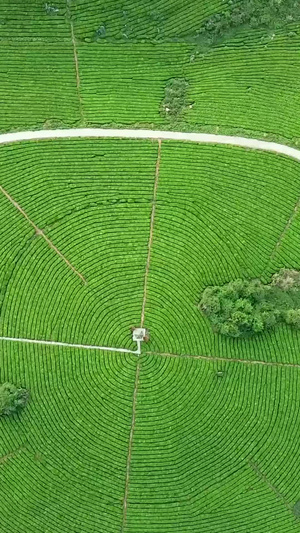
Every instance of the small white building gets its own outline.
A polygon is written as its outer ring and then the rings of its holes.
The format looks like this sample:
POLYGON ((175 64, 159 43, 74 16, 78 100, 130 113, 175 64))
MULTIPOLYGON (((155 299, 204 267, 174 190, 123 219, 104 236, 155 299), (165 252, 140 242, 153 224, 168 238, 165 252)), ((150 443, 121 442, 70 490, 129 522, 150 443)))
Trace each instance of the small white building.
POLYGON ((148 331, 144 328, 135 328, 134 330, 133 328, 132 335, 133 341, 137 342, 138 341, 142 341, 145 339, 147 332, 148 331))

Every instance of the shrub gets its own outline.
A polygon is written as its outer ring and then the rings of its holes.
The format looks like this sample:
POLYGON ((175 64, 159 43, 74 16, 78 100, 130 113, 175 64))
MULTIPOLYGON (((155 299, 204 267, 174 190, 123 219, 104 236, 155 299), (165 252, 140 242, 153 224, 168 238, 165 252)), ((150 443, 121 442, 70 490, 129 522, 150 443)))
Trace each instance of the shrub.
POLYGON ((25 407, 28 401, 29 397, 29 391, 23 388, 18 388, 14 385, 10 383, 6 382, 0 386, 0 415, 11 415, 16 413, 25 407))
POLYGON ((294 0, 231 0, 230 4, 225 10, 209 17, 204 23, 197 34, 212 44, 223 38, 227 37, 237 30, 245 28, 258 28, 275 29, 300 20, 300 4, 294 0))
POLYGON ((241 337, 262 332, 273 327, 281 321, 300 329, 300 310, 299 306, 300 288, 300 272, 293 270, 284 269, 274 275, 269 285, 264 285, 258 280, 234 280, 222 286, 207 287, 202 294, 199 307, 210 320, 215 331, 224 335, 234 337, 241 337))
POLYGON ((45 9, 47 14, 50 15, 57 15, 59 11, 59 9, 54 6, 47 3, 45 3, 45 9))
POLYGON ((161 114, 170 119, 175 119, 179 117, 183 112, 188 105, 187 96, 188 82, 183 78, 171 78, 167 83, 165 89, 165 97, 161 105, 161 114))
POLYGON ((300 286, 300 272, 296 270, 282 269, 277 273, 272 276, 272 285, 276 286, 285 291, 294 290, 298 290, 300 286))

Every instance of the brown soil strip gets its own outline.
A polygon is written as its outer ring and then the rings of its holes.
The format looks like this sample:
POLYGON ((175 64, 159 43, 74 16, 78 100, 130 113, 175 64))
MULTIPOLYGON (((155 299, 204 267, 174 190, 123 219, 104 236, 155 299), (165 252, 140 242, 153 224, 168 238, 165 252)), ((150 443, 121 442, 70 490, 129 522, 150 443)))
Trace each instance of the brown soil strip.
POLYGON ((277 367, 300 368, 300 364, 287 363, 281 362, 271 362, 255 360, 248 360, 233 358, 219 357, 211 355, 209 356, 200 355, 178 354, 167 353, 153 352, 149 351, 144 354, 152 355, 156 355, 164 357, 187 358, 204 360, 213 361, 218 361, 227 362, 240 363, 250 365, 261 365, 277 367))
POLYGON ((34 229, 37 235, 42 237, 46 241, 50 248, 52 248, 67 265, 82 281, 85 285, 87 283, 85 279, 82 275, 68 260, 58 249, 52 242, 44 233, 40 228, 38 228, 22 208, 9 194, 1 185, 0 190, 3 194, 14 206, 22 215, 29 223, 34 229))
POLYGON ((282 501, 287 509, 292 513, 294 517, 295 519, 295 517, 292 510, 292 505, 289 504, 289 503, 283 494, 279 492, 277 488, 273 485, 271 483, 267 478, 265 474, 263 474, 257 464, 249 460, 249 464, 251 468, 266 485, 275 493, 276 497, 282 501))
POLYGON ((140 363, 138 360, 136 371, 135 383, 133 396, 132 419, 129 440, 128 454, 127 459, 126 474, 125 489, 123 503, 123 518, 122 522, 121 533, 125 531, 127 515, 127 508, 129 488, 130 469, 131 463, 132 450, 134 430, 135 429, 136 415, 137 395, 139 382, 140 370, 140 363))
POLYGON ((270 261, 272 261, 273 260, 281 245, 283 240, 291 225, 298 213, 300 205, 300 198, 299 198, 288 221, 279 238, 272 252, 270 257, 270 261))
POLYGON ((147 293, 148 279, 150 265, 153 236, 155 213, 156 201, 157 193, 159 178, 160 165, 161 157, 161 146, 162 142, 161 139, 158 139, 158 151, 155 172, 155 178, 153 198, 150 227, 150 233, 148 245, 148 253, 146 267, 144 283, 144 290, 142 307, 141 318, 141 328, 144 324, 145 314, 145 309, 147 297, 147 293))
POLYGON ((16 450, 5 455, 1 457, 0 458, 0 465, 4 464, 10 459, 16 456, 20 453, 25 450, 25 446, 22 446, 16 450))
POLYGON ((85 119, 83 111, 83 105, 80 90, 80 85, 81 85, 80 81, 79 66, 78 57, 74 27, 72 18, 71 9, 71 0, 66 0, 67 14, 67 16, 69 20, 71 32, 71 37, 73 46, 74 58, 76 77, 77 92, 79 101, 79 107, 81 119, 81 122, 84 126, 85 122, 85 119))

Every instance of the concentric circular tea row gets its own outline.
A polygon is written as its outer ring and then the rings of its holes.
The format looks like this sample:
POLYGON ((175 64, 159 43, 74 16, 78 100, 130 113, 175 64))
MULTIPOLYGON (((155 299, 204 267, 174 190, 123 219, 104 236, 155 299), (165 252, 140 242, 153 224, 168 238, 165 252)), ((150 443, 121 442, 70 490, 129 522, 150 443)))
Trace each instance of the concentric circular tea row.
POLYGON ((29 388, 31 397, 28 406, 21 414, 11 419, 0 418, 1 429, 0 476, 2 485, 5 489, 1 503, 1 530, 11 533, 16 530, 22 532, 47 530, 50 524, 53 531, 103 531, 116 532, 119 528, 122 515, 128 440, 131 422, 132 398, 136 364, 134 357, 121 354, 84 350, 14 344, 1 341, 1 380, 10 379, 29 388))

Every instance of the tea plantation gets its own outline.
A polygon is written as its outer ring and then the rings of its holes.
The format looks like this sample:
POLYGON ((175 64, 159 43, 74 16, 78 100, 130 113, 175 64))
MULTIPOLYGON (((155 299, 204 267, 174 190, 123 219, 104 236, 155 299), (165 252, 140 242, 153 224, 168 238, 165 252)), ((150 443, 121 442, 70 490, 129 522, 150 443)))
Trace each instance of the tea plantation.
MULTIPOLYGON (((299 161, 278 153, 224 145, 149 139, 101 138, 56 138, 0 144, 0 384, 10 382, 29 391, 28 405, 15 415, 0 415, 0 533, 297 533, 300 528, 299 435, 300 331, 285 324, 253 336, 234 338, 216 334, 198 305, 202 291, 208 286, 223 285, 235 279, 258 279, 267 284, 281 268, 300 270, 300 186, 299 161), (151 335, 139 354, 130 329, 136 327, 147 327, 151 335), (51 341, 45 345, 28 341, 51 341)), ((123 127, 218 133, 273 140, 297 147, 300 138, 299 117, 300 73, 298 3, 279 20, 276 16, 279 3, 262 0, 263 25, 255 10, 256 0, 245 13, 246 0, 166 0, 107 0, 3 1, 0 5, 0 132, 88 127, 123 127), (233 22, 220 34, 225 19, 233 22)))

